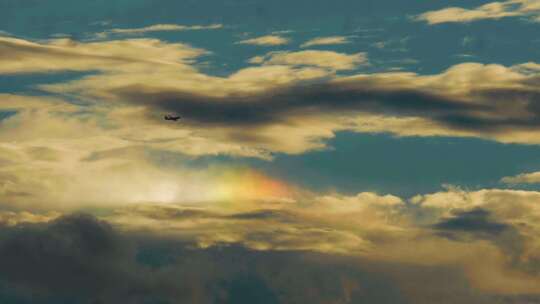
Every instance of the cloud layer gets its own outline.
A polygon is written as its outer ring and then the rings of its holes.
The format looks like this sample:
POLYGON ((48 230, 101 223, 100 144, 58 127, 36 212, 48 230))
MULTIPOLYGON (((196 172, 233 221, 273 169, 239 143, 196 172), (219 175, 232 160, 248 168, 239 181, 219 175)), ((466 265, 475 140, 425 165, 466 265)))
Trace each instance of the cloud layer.
POLYGON ((121 204, 148 201, 167 202, 175 199, 180 193, 186 197, 202 199, 197 192, 205 185, 214 185, 216 180, 187 167, 164 170, 148 159, 148 153, 177 153, 186 157, 209 155, 228 155, 271 159, 275 153, 299 154, 326 148, 326 141, 341 131, 380 133, 389 132, 397 136, 463 136, 483 138, 508 143, 539 144, 539 72, 533 62, 508 67, 495 64, 463 63, 453 66, 438 74, 426 75, 403 72, 341 75, 339 71, 360 68, 367 60, 365 53, 349 54, 326 51, 273 52, 252 61, 254 65, 222 77, 204 74, 197 67, 196 60, 210 52, 180 43, 168 43, 153 39, 131 39, 96 42, 78 42, 66 39, 34 42, 13 38, 0 38, 0 46, 8 56, 1 57, 0 72, 4 74, 22 74, 76 71, 89 73, 73 80, 40 86, 49 96, 33 96, 2 94, 0 129, 1 168, 0 197, 14 205, 24 204, 39 205, 41 199, 57 206, 69 207, 75 200, 79 204, 121 204), (184 118, 180 124, 162 120, 163 114, 178 113, 184 118), (135 184, 139 193, 129 194, 135 184), (112 182, 125 179, 133 183, 112 182), (117 189, 104 192, 98 189, 117 189))
MULTIPOLYGON (((339 71, 359 68, 368 61, 365 53, 346 54, 329 51, 272 52, 249 60, 254 66, 242 69, 226 77, 215 77, 199 72, 194 61, 210 52, 179 43, 172 44, 150 39, 133 39, 114 41, 81 43, 63 39, 41 44, 13 38, 2 38, 3 48, 10 51, 0 71, 4 73, 42 73, 54 71, 83 71, 96 73, 73 81, 42 86, 43 90, 77 97, 84 100, 108 100, 85 110, 96 111, 105 107, 113 107, 107 118, 124 140, 130 138, 164 146, 163 138, 171 139, 167 146, 192 155, 205 151, 260 156, 274 152, 297 153, 324 147, 323 140, 332 137, 335 132, 345 130, 375 132, 390 132, 400 136, 421 135, 475 136, 504 142, 538 143, 537 129, 538 75, 533 62, 509 67, 493 64, 464 63, 451 67, 439 74, 423 75, 396 72, 392 73, 358 74, 346 77, 335 75, 339 71), (165 112, 177 112, 187 119, 181 128, 156 120, 165 112), (202 149, 193 144, 190 152, 181 143, 194 140, 209 144, 202 149), (256 128, 257 136, 248 136, 240 125, 256 128), (137 133, 131 126, 137 121, 137 133), (8 60, 15 56, 25 60, 8 60)), ((6 125, 24 116, 2 121, 6 125)), ((74 107, 66 102, 66 108, 74 107)))
POLYGON ((279 303, 313 296, 314 304, 331 300, 346 303, 360 301, 378 301, 392 303, 431 303, 429 294, 441 299, 442 303, 490 303, 494 301, 520 302, 524 299, 538 300, 540 271, 536 266, 540 256, 538 192, 490 189, 468 192, 455 187, 445 191, 417 196, 408 200, 393 196, 365 192, 354 196, 334 194, 297 196, 295 201, 272 201, 252 203, 248 201, 210 202, 204 205, 166 204, 140 204, 114 209, 100 216, 101 220, 89 215, 45 216, 4 213, 4 218, 14 218, 5 222, 0 238, 0 283, 9 288, 0 293, 0 298, 10 294, 24 300, 24 293, 31 292, 38 298, 80 297, 110 303, 123 298, 135 303, 147 301, 195 301, 202 303, 217 301, 245 301, 263 298, 279 303), (383 284, 381 293, 374 291, 367 293, 365 288, 383 284), (313 284, 325 277, 330 280, 316 289, 313 284), (74 276, 78 272, 85 272, 86 277, 74 276))

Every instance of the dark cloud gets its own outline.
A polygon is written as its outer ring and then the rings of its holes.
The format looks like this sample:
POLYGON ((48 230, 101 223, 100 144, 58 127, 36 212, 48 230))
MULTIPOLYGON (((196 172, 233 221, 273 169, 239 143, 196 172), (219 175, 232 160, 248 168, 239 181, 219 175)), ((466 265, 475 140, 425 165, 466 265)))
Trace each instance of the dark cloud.
MULTIPOLYGON (((15 303, 224 303, 433 303, 436 298, 438 303, 491 303, 494 297, 472 292, 460 270, 441 267, 416 266, 376 262, 357 257, 351 258, 304 252, 280 251, 253 251, 237 245, 222 245, 201 249, 180 240, 151 233, 146 234, 120 233, 108 224, 88 215, 69 215, 47 223, 2 227, 0 235, 0 303, 15 303)), ((239 216, 241 218, 266 218, 266 213, 239 216)))
POLYGON ((476 210, 468 211, 458 212, 454 217, 442 220, 442 221, 434 225, 434 228, 441 231, 454 232, 467 232, 477 234, 498 235, 504 232, 505 230, 510 229, 510 226, 491 219, 489 211, 482 209, 474 209, 476 210))
POLYGON ((274 291, 262 280, 259 277, 246 275, 247 276, 240 276, 230 281, 226 287, 229 292, 229 297, 226 302, 232 304, 250 303, 273 304, 279 303, 278 297, 274 291))
POLYGON ((239 213, 233 215, 227 216, 228 219, 243 220, 278 220, 284 222, 294 222, 296 216, 285 211, 277 210, 258 210, 258 211, 239 213))
POLYGON ((125 87, 112 92, 122 100, 147 106, 153 111, 181 113, 187 123, 223 126, 256 126, 287 121, 287 117, 314 114, 350 113, 355 111, 386 115, 407 116, 417 116, 433 120, 454 129, 492 133, 500 132, 514 128, 528 129, 540 127, 540 93, 529 88, 502 89, 498 88, 477 90, 472 90, 469 96, 451 97, 442 92, 438 94, 427 92, 421 89, 405 89, 385 88, 378 86, 369 80, 335 83, 327 83, 307 85, 298 85, 291 87, 264 91, 258 94, 239 94, 222 97, 213 97, 180 91, 153 91, 140 86, 125 87), (508 112, 520 105, 532 115, 511 116, 508 112))
POLYGON ((223 215, 215 212, 205 210, 193 209, 184 209, 169 207, 156 207, 151 210, 145 209, 138 209, 125 211, 131 214, 135 214, 143 216, 150 219, 159 220, 176 220, 178 221, 182 220, 205 219, 218 219, 223 218, 223 215))
POLYGON ((239 220, 271 220, 285 222, 293 222, 298 221, 298 215, 284 210, 267 210, 265 209, 247 212, 243 212, 231 214, 220 212, 214 212, 209 210, 184 208, 172 205, 170 206, 156 206, 149 208, 143 207, 145 206, 126 209, 118 212, 133 215, 143 216, 143 217, 156 220, 162 220, 177 221, 199 219, 211 219, 227 221, 228 220, 234 221, 239 220))
POLYGON ((133 253, 130 249, 113 231, 111 227, 107 224, 87 215, 75 215, 67 217, 63 217, 49 224, 31 224, 10 228, 4 227, 2 233, 0 241, 0 278, 4 283, 13 288, 19 289, 24 293, 30 293, 47 297, 51 296, 93 298, 108 297, 115 293, 122 294, 127 297, 141 283, 136 281, 130 261, 133 253))
POLYGON ((5 119, 7 119, 14 115, 18 114, 17 113, 16 111, 0 111, 0 122, 5 119))
POLYGON ((488 240, 498 247, 507 256, 511 262, 513 267, 529 273, 540 273, 540 267, 538 267, 536 259, 523 260, 521 257, 524 255, 526 248, 526 239, 520 232, 520 230, 512 225, 497 221, 496 217, 491 214, 491 212, 485 209, 478 208, 470 211, 461 211, 455 212, 454 216, 443 220, 433 226, 439 233, 439 235, 455 240, 469 242, 471 238, 476 239, 488 240))
POLYGON ((491 111, 489 106, 472 103, 418 90, 407 89, 385 89, 373 87, 367 82, 350 85, 342 84, 325 84, 303 85, 249 95, 233 95, 225 97, 213 97, 178 91, 162 91, 158 92, 147 90, 143 87, 133 86, 115 90, 114 94, 126 101, 144 105, 155 110, 181 113, 186 120, 195 123, 223 125, 259 125, 277 122, 284 120, 289 116, 335 112, 361 111, 379 114, 402 115, 416 115, 423 116, 451 124, 459 124, 455 118, 472 116, 475 111, 491 111))

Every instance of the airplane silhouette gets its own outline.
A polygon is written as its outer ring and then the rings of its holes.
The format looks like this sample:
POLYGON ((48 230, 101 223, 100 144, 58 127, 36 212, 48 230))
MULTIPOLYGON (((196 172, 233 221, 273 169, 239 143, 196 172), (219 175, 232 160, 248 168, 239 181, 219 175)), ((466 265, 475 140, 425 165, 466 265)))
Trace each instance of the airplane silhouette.
POLYGON ((164 118, 166 120, 176 121, 180 119, 180 116, 165 115, 164 118))

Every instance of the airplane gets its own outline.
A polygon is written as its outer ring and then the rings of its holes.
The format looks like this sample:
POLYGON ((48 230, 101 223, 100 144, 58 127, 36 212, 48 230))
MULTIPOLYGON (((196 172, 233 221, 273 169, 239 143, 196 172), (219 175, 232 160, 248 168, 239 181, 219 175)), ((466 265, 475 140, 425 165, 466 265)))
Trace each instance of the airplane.
POLYGON ((176 121, 180 119, 180 116, 166 115, 165 114, 164 119, 167 120, 176 121))

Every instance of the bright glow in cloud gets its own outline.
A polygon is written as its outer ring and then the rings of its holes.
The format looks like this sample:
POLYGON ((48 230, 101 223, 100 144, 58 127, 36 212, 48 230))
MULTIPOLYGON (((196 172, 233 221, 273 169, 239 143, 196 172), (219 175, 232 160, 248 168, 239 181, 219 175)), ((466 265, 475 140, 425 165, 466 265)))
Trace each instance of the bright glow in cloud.
POLYGON ((272 201, 289 200, 293 199, 293 190, 286 183, 270 178, 259 172, 248 169, 234 169, 232 170, 226 170, 221 173, 217 173, 215 184, 209 187, 209 195, 212 200, 220 201, 253 200, 261 200, 272 201))

